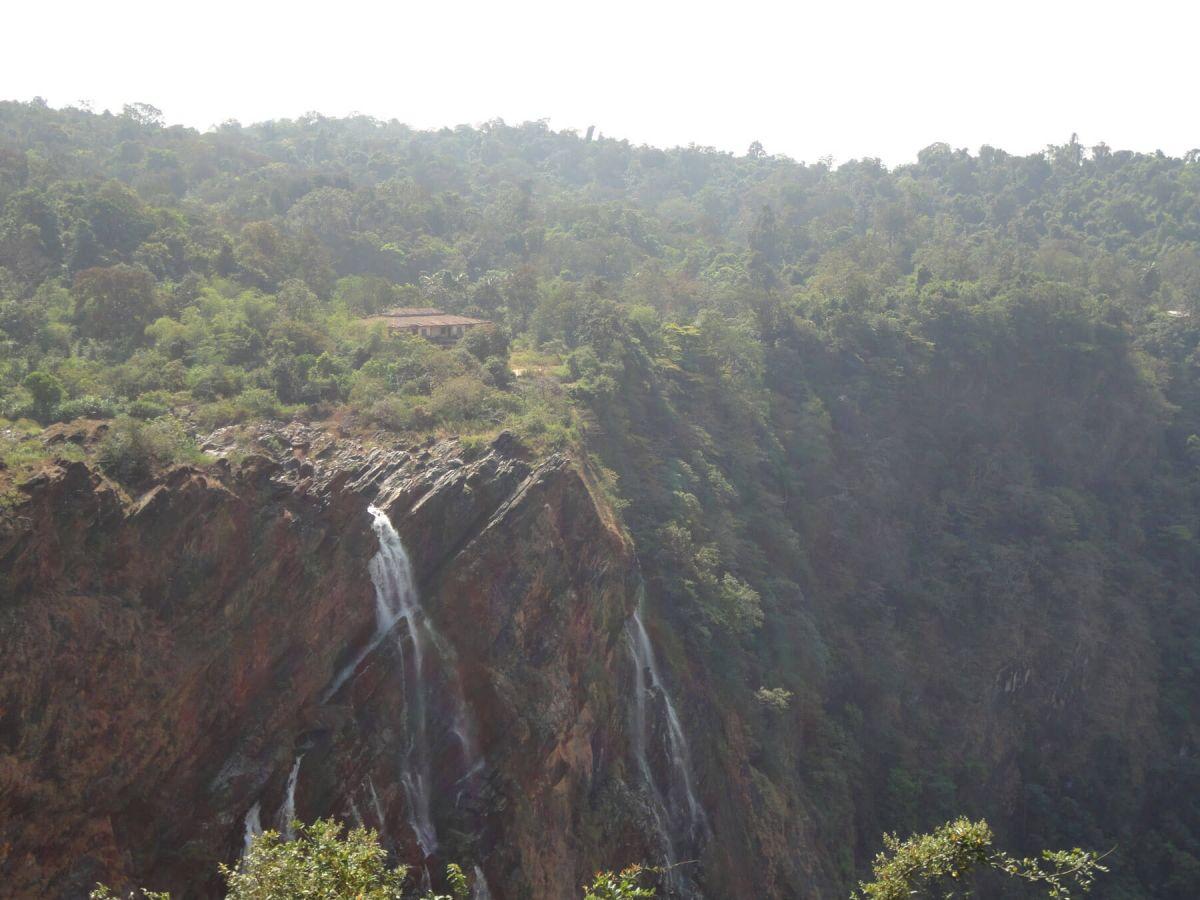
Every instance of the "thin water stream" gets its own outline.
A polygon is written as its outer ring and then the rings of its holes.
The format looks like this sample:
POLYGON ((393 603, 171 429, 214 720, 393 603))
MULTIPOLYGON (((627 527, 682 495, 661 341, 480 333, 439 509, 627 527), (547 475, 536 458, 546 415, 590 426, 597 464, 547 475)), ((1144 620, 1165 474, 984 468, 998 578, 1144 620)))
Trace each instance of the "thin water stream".
POLYGON ((626 636, 635 670, 633 740, 636 764, 649 794, 650 808, 667 869, 667 881, 675 891, 684 891, 687 879, 677 866, 681 849, 694 850, 707 833, 707 819, 696 793, 687 741, 674 703, 662 679, 651 643, 641 617, 641 602, 625 625, 626 636), (665 770, 652 766, 650 741, 655 734, 662 735, 665 770), (652 712, 663 717, 657 730, 651 720, 652 712))

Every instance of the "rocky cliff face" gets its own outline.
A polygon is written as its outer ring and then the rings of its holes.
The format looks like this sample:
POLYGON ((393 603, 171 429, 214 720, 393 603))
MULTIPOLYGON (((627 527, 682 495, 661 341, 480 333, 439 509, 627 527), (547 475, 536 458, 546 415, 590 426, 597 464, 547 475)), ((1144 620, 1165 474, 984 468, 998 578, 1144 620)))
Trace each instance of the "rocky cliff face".
POLYGON ((223 458, 210 468, 175 468, 136 496, 128 496, 85 463, 53 463, 23 488, 28 498, 3 524, 0 547, 0 878, 11 896, 79 897, 98 881, 171 890, 180 897, 216 895, 215 862, 238 857, 246 815, 256 805, 264 826, 278 825, 291 802, 303 821, 326 815, 375 827, 400 859, 438 871, 443 860, 481 865, 495 897, 567 897, 594 868, 653 856, 653 834, 629 763, 628 652, 623 629, 636 601, 638 572, 630 546, 575 462, 559 457, 531 461, 505 437, 473 455, 454 442, 412 448, 365 448, 296 426, 268 436, 272 452, 244 454, 216 434, 211 449, 223 458), (423 861, 401 772, 412 713, 403 641, 378 639, 369 562, 379 548, 366 507, 384 509, 404 542, 436 640, 426 665, 437 851, 423 861), (463 697, 466 725, 449 699, 463 697))

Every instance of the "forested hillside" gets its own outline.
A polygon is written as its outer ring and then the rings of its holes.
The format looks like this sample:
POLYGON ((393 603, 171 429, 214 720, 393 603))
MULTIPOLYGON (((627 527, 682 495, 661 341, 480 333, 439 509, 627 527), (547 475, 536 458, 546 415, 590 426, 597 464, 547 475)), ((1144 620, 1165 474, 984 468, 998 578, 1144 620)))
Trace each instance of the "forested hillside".
POLYGON ((1200 150, 1181 159, 1065 143, 1030 157, 929 145, 912 165, 800 163, 752 148, 742 157, 702 148, 663 150, 501 121, 428 133, 366 118, 227 123, 207 133, 164 125, 152 106, 104 114, 0 102, 0 417, 0 511, 18 501, 18 486, 44 455, 41 428, 82 417, 114 420, 99 457, 116 479, 135 484, 147 465, 199 456, 205 435, 222 425, 293 418, 358 434, 459 435, 470 448, 508 428, 530 448, 567 450, 590 460, 630 534, 645 578, 647 623, 680 708, 712 834, 702 865, 710 896, 842 896, 865 871, 882 832, 926 829, 959 813, 987 817, 1009 847, 1116 847, 1099 896, 1190 898, 1200 878, 1200 150), (434 307, 500 324, 448 351, 361 321, 391 306, 434 307))

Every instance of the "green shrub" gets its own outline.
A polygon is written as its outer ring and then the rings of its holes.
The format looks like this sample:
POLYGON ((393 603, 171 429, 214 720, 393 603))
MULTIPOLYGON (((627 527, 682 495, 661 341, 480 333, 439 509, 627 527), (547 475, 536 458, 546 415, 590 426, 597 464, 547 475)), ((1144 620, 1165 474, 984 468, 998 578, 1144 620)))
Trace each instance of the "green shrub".
MULTIPOLYGON (((295 839, 288 840, 272 829, 254 838, 245 856, 233 867, 220 864, 218 868, 228 887, 227 900, 469 900, 473 886, 461 867, 453 863, 446 866, 445 877, 449 895, 409 887, 406 867, 387 865, 387 853, 379 844, 376 832, 360 827, 347 832, 333 819, 320 819, 310 825, 295 821, 295 839)), ((617 876, 599 873, 587 897, 591 900, 630 900, 654 897, 653 891, 635 886, 642 867, 631 867, 617 876)), ((171 900, 167 894, 136 889, 128 894, 129 900, 171 900)), ((89 895, 89 900, 119 900, 108 886, 99 885, 89 895)))
POLYGON ((236 367, 216 365, 209 365, 193 368, 187 372, 187 386, 194 396, 203 400, 212 400, 237 394, 241 390, 244 376, 242 370, 236 367))
POLYGON ((92 395, 85 395, 77 398, 61 401, 55 409, 54 418, 59 421, 68 421, 78 418, 111 418, 117 415, 118 409, 117 403, 114 399, 92 395))
POLYGON ((227 883, 229 900, 273 900, 284 897, 299 900, 393 900, 401 896, 406 873, 403 867, 390 868, 387 864, 387 853, 378 843, 375 833, 362 828, 354 829, 343 837, 341 826, 332 820, 319 820, 309 825, 297 823, 295 840, 288 841, 272 830, 255 839, 246 856, 233 868, 222 865, 221 871, 227 883))
POLYGON ((166 415, 147 422, 123 415, 114 422, 98 447, 97 459, 102 469, 111 477, 124 484, 136 484, 149 478, 156 468, 178 462, 198 462, 205 459, 177 419, 166 415))
POLYGON ((519 404, 516 399, 490 387, 473 375, 460 375, 449 379, 435 387, 430 396, 402 394, 390 394, 371 402, 364 413, 367 420, 394 431, 421 431, 437 426, 450 429, 466 430, 470 429, 485 430, 503 421, 506 413, 516 410, 519 404))
POLYGON ((217 400, 199 407, 196 411, 196 418, 201 424, 209 428, 227 424, 234 424, 251 420, 288 418, 303 406, 282 404, 273 392, 264 388, 248 388, 234 397, 217 400))
POLYGON ((525 396, 523 410, 507 424, 528 446, 563 450, 579 442, 580 438, 570 407, 566 403, 542 402, 536 398, 525 396))
POLYGON ((640 884, 644 875, 652 871, 640 865, 632 865, 618 873, 602 872, 596 874, 591 885, 584 885, 584 900, 640 900, 652 900, 656 895, 655 889, 640 884))
POLYGON ((283 411, 283 407, 273 392, 263 388, 250 388, 241 392, 235 399, 238 408, 242 410, 251 418, 279 418, 283 411))
POLYGON ((511 386, 513 375, 506 361, 500 357, 494 356, 486 359, 483 364, 483 370, 490 385, 505 391, 511 386))
POLYGON ((34 371, 27 374, 21 383, 32 399, 33 408, 39 420, 45 421, 64 395, 64 389, 61 381, 53 375, 42 371, 34 371))
POLYGON ((418 398, 396 395, 384 396, 369 405, 364 412, 367 421, 393 431, 400 432, 427 428, 434 423, 428 408, 428 398, 418 398))
POLYGON ((467 332, 458 345, 469 352, 481 362, 490 357, 498 357, 503 359, 507 357, 510 341, 506 330, 497 328, 485 330, 481 327, 467 332))
MULTIPOLYGON (((0 480, 0 511, 19 504, 27 497, 24 493, 14 487, 34 472, 46 460, 47 450, 41 439, 42 427, 28 418, 13 422, 0 418, 0 470, 6 477, 0 480)), ((81 461, 85 456, 83 448, 71 442, 64 442, 54 448, 54 456, 74 461, 81 461)))
POLYGON ((793 696, 792 692, 781 687, 769 688, 762 686, 755 693, 756 700, 766 708, 775 712, 784 712, 789 708, 793 696))
MULTIPOLYGON (((128 892, 127 900, 169 900, 171 896, 166 892, 158 892, 139 889, 128 892)), ((105 885, 99 885, 89 893, 89 900, 126 900, 105 885)))
POLYGON ((37 420, 38 412, 36 405, 28 392, 22 388, 18 388, 0 402, 0 415, 7 419, 14 420, 37 420))
POLYGON ((472 423, 495 423, 501 420, 503 411, 514 409, 513 399, 487 386, 480 379, 470 375, 462 375, 450 379, 434 389, 429 400, 429 410, 435 421, 444 426, 451 427, 472 423))
POLYGON ((1004 852, 992 849, 993 835, 987 821, 972 822, 964 817, 939 827, 929 834, 919 834, 902 841, 894 835, 884 835, 885 852, 878 854, 873 864, 874 881, 860 884, 860 890, 852 895, 852 900, 908 900, 913 896, 965 897, 970 895, 969 878, 976 872, 990 869, 1030 886, 1041 886, 1050 898, 1070 898, 1074 889, 1084 894, 1091 888, 1097 875, 1108 870, 1100 862, 1102 855, 1076 848, 1069 851, 1042 851, 1040 858, 1017 859, 1004 852))
POLYGON ((170 407, 153 395, 144 395, 129 403, 127 410, 128 415, 134 418, 146 421, 165 415, 170 411, 170 407))

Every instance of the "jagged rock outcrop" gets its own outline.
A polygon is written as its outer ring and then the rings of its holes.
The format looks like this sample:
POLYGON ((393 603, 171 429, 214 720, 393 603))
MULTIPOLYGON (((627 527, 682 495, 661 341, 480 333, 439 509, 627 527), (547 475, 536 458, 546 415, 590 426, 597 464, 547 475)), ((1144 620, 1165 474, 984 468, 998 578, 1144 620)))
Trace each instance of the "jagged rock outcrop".
MULTIPOLYGON (((268 827, 277 821, 296 759, 303 756, 293 798, 300 819, 329 815, 377 827, 399 859, 420 861, 396 764, 403 738, 404 693, 396 641, 381 641, 331 694, 334 677, 368 648, 376 624, 368 562, 378 549, 365 508, 371 502, 388 512, 409 553, 426 609, 447 646, 439 648, 462 692, 483 759, 467 797, 456 796, 451 751, 439 744, 435 811, 445 860, 481 861, 495 897, 569 897, 587 871, 650 856, 634 790, 627 786, 628 708, 619 695, 629 667, 621 630, 635 602, 638 575, 632 549, 577 463, 559 456, 530 460, 508 435, 473 454, 453 440, 419 447, 369 449, 305 426, 261 430, 258 453, 228 433, 214 434, 206 448, 221 457, 212 467, 177 467, 132 497, 83 462, 57 462, 23 486, 28 499, 5 518, 0 541, 0 879, 11 896, 80 897, 98 881, 171 890, 179 897, 218 895, 214 862, 237 858, 246 812, 257 802, 268 827)), ((435 701, 430 732, 443 735, 454 725, 435 701)))

